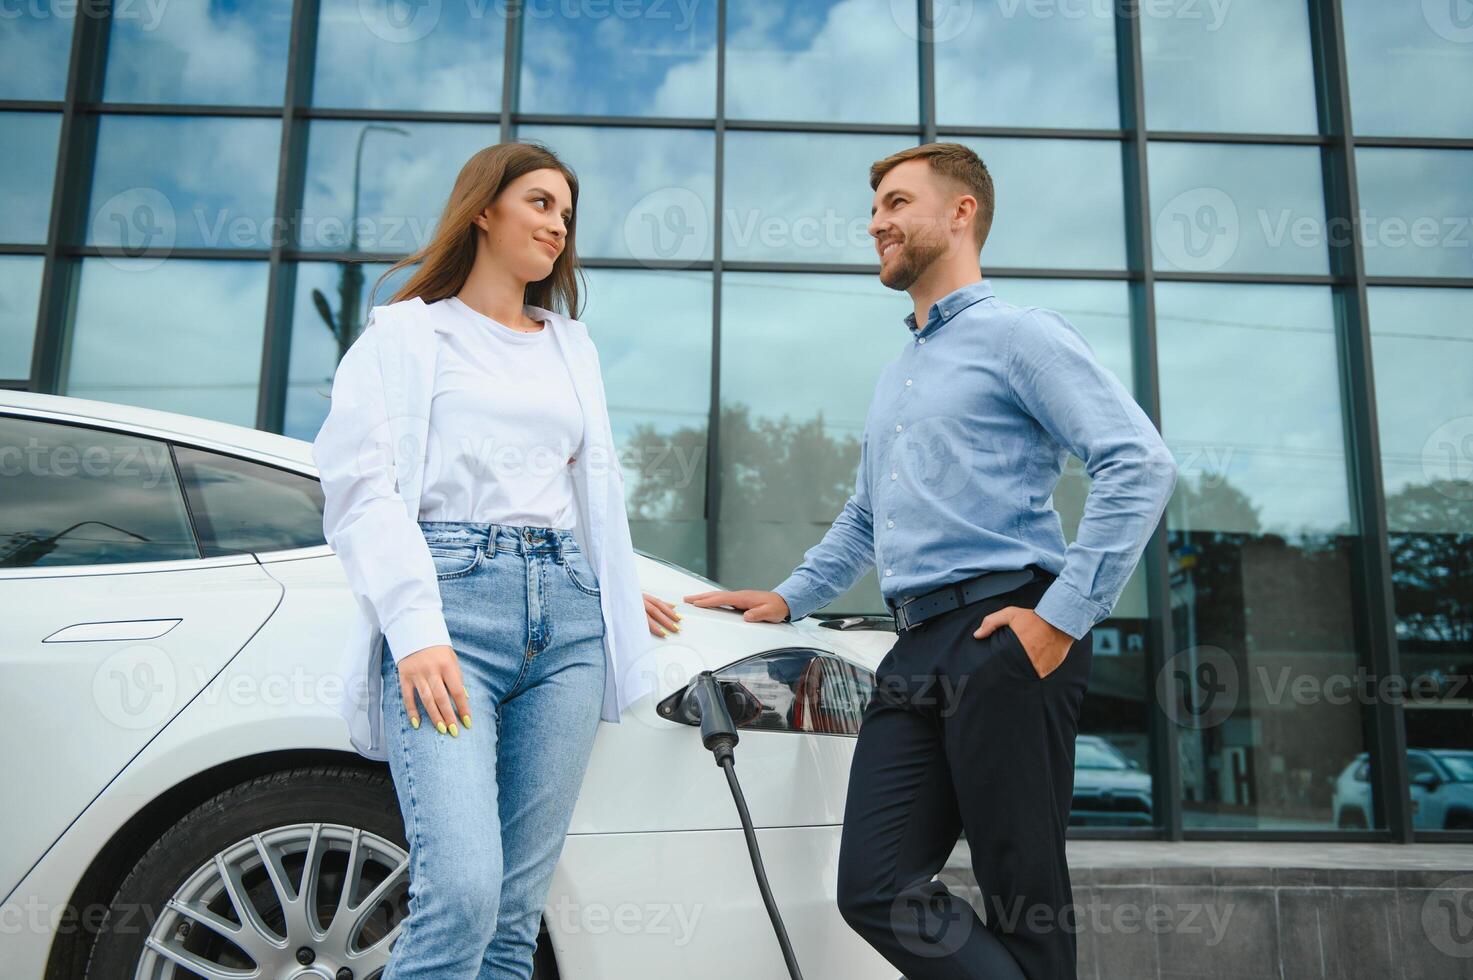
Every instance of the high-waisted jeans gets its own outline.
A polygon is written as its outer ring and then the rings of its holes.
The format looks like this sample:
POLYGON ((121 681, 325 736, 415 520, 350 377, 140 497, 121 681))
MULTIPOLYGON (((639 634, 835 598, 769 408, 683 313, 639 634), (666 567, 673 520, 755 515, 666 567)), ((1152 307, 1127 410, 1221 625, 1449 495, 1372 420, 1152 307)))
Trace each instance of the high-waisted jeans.
POLYGON ((570 530, 467 522, 419 521, 435 565, 445 619, 466 688, 472 722, 455 737, 439 733, 421 704, 419 729, 410 727, 392 654, 385 641, 381 661, 386 750, 410 848, 408 913, 382 980, 507 980, 530 977, 542 909, 593 745, 605 683, 604 629, 597 577, 570 530))

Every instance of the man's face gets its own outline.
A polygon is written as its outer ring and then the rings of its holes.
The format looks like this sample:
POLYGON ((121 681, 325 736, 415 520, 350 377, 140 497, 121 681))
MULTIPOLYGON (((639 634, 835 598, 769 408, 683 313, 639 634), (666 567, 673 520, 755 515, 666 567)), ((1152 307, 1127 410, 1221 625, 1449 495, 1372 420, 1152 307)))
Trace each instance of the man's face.
POLYGON ((930 162, 924 158, 905 161, 891 169, 876 188, 868 232, 875 240, 875 247, 881 263, 880 280, 886 287, 899 291, 907 290, 950 246, 949 223, 949 196, 943 193, 943 181, 932 172, 930 162))

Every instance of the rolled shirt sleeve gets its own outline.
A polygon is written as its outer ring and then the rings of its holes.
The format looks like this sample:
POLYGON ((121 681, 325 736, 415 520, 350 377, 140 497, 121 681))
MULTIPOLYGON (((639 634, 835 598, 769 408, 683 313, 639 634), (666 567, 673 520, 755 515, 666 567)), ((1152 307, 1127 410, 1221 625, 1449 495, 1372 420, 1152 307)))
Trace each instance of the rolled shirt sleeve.
POLYGON ((379 351, 382 327, 372 321, 339 362, 332 385, 330 410, 311 447, 325 497, 323 524, 325 538, 341 560, 351 589, 369 603, 396 661, 428 646, 451 645, 434 568, 427 544, 396 485, 391 435, 379 351))
POLYGON ((1043 309, 1028 309, 1012 323, 1006 357, 1006 375, 1013 399, 1064 447, 1081 459, 1092 480, 1075 541, 1067 546, 1063 571, 1046 591, 1034 610, 1041 618, 1077 639, 1110 613, 1123 590, 1170 498, 1177 476, 1176 464, 1155 426, 1113 374, 1101 365, 1081 335, 1059 314, 1043 309))

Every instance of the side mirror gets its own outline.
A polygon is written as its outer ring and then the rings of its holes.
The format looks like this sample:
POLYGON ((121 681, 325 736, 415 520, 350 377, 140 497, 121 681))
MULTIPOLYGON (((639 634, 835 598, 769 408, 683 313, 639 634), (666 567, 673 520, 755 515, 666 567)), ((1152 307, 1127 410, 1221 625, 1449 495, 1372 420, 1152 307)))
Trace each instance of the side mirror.
MULTIPOLYGON (((733 721, 738 727, 751 723, 761 716, 763 708, 762 702, 741 682, 734 680, 720 680, 719 684, 727 707, 733 721)), ((656 709, 659 716, 673 722, 695 726, 700 726, 700 719, 687 709, 692 700, 686 697, 695 682, 694 678, 690 683, 677 690, 659 702, 656 709)))
POLYGON ((1412 776, 1410 781, 1412 785, 1424 787, 1428 792, 1433 792, 1441 785, 1441 781, 1435 772, 1421 771, 1412 776))

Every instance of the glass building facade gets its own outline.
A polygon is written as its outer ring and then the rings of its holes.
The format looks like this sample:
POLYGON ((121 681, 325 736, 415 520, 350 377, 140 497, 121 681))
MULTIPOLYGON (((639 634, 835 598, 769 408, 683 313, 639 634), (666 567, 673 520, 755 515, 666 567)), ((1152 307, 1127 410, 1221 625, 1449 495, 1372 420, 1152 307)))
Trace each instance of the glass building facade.
MULTIPOLYGON (((1380 0, 1097 0, 627 0, 216 0, 160 5, 115 2, 7 5, 0 26, 0 385, 167 409, 311 439, 325 415, 334 365, 362 325, 379 273, 427 240, 457 170, 475 149, 510 138, 545 141, 580 174, 579 251, 588 274, 584 318, 599 345, 637 546, 737 587, 771 588, 823 534, 853 488, 861 428, 877 371, 905 345, 909 298, 881 287, 869 238, 868 164, 909 144, 952 139, 974 147, 994 173, 998 212, 982 268, 1004 300, 1063 311, 1159 425, 1181 468, 1175 499, 1113 615, 1100 626, 1078 753, 1076 834, 1106 836, 1473 840, 1473 691, 1473 28, 1456 3, 1380 0)), ((1054 500, 1072 534, 1090 479, 1073 459, 1054 500)), ((884 612, 873 572, 827 611, 884 612)))

